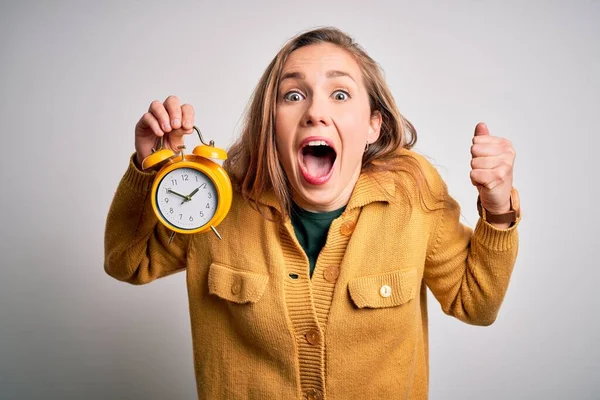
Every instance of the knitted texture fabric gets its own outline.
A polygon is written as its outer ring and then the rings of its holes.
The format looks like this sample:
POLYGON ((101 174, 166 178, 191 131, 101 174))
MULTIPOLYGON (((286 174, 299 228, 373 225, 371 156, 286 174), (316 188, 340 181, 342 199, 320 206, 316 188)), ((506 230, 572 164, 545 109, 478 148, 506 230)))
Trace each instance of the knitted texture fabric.
MULTIPOLYGON (((450 200, 447 206, 430 212, 423 211, 417 201, 411 209, 401 194, 393 172, 362 173, 345 211, 333 221, 310 280, 308 259, 297 240, 289 218, 266 219, 238 194, 234 194, 232 210, 219 226, 223 241, 211 233, 189 235, 177 234, 169 245, 170 231, 157 221, 150 202, 150 190, 155 174, 138 171, 132 160, 117 189, 108 214, 105 235, 105 271, 115 278, 133 284, 144 284, 179 271, 186 271, 197 389, 200 399, 427 399, 429 386, 427 298, 428 286, 445 313, 469 324, 488 325, 495 320, 507 289, 518 250, 518 222, 507 229, 499 229, 480 219, 473 230, 459 222, 460 206, 449 195, 445 184, 435 168, 422 156, 410 150, 402 150, 419 161, 433 191, 450 200)), ((281 210, 272 193, 268 193, 259 201, 275 215, 281 210)), ((408 179, 405 186, 411 191, 417 190, 408 179)))

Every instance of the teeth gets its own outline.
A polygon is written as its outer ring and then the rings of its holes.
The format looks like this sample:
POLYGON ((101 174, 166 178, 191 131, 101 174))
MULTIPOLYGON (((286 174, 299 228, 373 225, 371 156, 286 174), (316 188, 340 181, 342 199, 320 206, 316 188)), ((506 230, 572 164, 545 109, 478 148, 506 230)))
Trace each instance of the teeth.
POLYGON ((316 140, 318 141, 309 141, 307 145, 310 146, 328 146, 328 145, 325 141, 321 140, 316 140))

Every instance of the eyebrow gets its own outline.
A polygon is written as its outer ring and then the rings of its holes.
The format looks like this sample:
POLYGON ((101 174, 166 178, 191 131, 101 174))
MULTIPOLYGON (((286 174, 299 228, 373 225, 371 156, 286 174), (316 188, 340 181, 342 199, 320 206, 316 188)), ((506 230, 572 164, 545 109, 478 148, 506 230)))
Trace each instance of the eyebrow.
MULTIPOLYGON (((288 79, 298 79, 303 80, 305 79, 305 75, 299 72, 288 72, 284 74, 283 74, 280 80, 280 84, 283 80, 288 79)), ((350 74, 343 71, 335 70, 331 70, 326 73, 326 77, 328 78, 341 77, 345 76, 348 77, 354 81, 354 79, 350 74)))

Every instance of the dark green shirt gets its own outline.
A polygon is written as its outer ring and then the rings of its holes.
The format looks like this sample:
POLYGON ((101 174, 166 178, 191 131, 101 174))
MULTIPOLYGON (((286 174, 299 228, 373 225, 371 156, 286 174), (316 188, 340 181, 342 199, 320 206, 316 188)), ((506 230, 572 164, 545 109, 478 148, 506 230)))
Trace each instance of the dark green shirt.
POLYGON ((318 256, 326 241, 329 228, 332 222, 342 214, 346 207, 341 208, 330 212, 312 212, 302 209, 294 203, 292 207, 291 220, 297 239, 304 250, 309 260, 311 279, 315 267, 318 256))

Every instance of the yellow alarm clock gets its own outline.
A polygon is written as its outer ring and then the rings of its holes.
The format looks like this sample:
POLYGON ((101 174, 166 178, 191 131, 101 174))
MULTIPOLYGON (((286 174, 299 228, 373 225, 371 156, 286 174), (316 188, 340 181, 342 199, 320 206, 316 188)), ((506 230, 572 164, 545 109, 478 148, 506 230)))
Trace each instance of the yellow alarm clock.
POLYGON ((230 209, 232 201, 232 187, 230 179, 223 167, 211 159, 224 160, 228 157, 225 150, 215 147, 212 139, 208 145, 203 140, 200 130, 195 125, 193 129, 198 133, 202 145, 195 147, 191 154, 184 154, 185 146, 180 146, 178 154, 171 150, 162 148, 163 139, 161 136, 159 148, 143 160, 142 165, 143 170, 155 167, 160 167, 151 189, 151 200, 154 211, 160 222, 173 231, 170 241, 175 233, 190 234, 203 232, 211 230, 221 239, 216 227, 226 216, 230 209))

